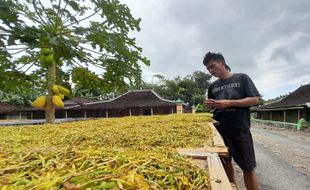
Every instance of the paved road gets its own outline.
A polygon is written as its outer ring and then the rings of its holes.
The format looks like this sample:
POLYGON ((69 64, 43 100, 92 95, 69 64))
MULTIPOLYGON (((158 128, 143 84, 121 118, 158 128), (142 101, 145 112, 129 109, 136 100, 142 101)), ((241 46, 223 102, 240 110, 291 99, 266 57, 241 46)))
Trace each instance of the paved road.
POLYGON ((255 142, 255 147, 257 162, 257 168, 256 170, 258 177, 261 190, 310 190, 310 178, 300 172, 295 168, 282 159, 278 157, 275 153, 269 150, 263 146, 255 142))
POLYGON ((257 128, 253 127, 251 130, 254 136, 255 135, 259 135, 267 137, 272 138, 272 140, 276 141, 276 143, 285 144, 283 145, 288 145, 292 148, 310 153, 310 142, 300 139, 295 136, 288 135, 282 134, 277 131, 274 131, 261 128, 257 128))
MULTIPOLYGON (((307 138, 303 139, 297 136, 291 135, 288 131, 288 133, 265 129, 253 126, 251 130, 253 135, 257 165, 256 172, 258 176, 259 183, 261 190, 310 190, 310 142, 307 138)), ((244 190, 245 188, 243 184, 241 171, 237 167, 237 183, 240 190, 244 190)))

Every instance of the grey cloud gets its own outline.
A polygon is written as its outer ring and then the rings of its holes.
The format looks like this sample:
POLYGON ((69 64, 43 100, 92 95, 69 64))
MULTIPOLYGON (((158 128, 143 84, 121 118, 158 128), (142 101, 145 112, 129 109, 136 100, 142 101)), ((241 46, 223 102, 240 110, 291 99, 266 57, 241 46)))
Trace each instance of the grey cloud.
MULTIPOLYGON (((155 73, 161 73, 171 78, 177 75, 186 75, 195 70, 200 70, 204 69, 202 62, 204 54, 208 51, 222 52, 225 57, 227 62, 231 67, 234 72, 244 72, 250 75, 264 75, 258 72, 272 72, 272 68, 279 70, 291 66, 297 67, 310 63, 304 62, 296 56, 299 52, 309 50, 310 38, 310 0, 277 0, 273 1, 265 0, 258 1, 238 0, 223 0, 215 1, 197 0, 193 1, 185 0, 169 0, 157 1, 145 0, 146 3, 153 2, 154 8, 149 6, 147 10, 135 10, 142 19, 142 32, 137 34, 137 38, 144 49, 145 54, 151 59, 151 65, 150 69, 155 73), (286 60, 290 65, 284 65, 280 62, 273 66, 268 66, 269 70, 259 70, 261 64, 269 64, 276 60, 286 60), (263 61, 257 58, 262 56, 267 51, 268 56, 263 61), (157 3, 162 5, 157 7, 157 3), (298 36, 293 39, 292 36, 298 36), (294 65, 290 64, 294 61, 294 65)), ((145 1, 136 1, 136 8, 145 1)), ((297 72, 300 75, 307 72, 302 70, 297 72)), ((288 73, 290 76, 294 73, 288 73)))

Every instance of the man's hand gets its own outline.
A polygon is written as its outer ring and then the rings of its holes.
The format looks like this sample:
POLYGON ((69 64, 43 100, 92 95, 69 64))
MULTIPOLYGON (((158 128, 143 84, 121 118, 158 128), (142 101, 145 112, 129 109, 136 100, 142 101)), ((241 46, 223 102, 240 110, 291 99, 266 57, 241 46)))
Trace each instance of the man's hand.
MULTIPOLYGON (((259 97, 247 97, 243 99, 233 100, 212 100, 212 106, 219 109, 223 109, 231 107, 248 107, 252 106, 257 105, 259 101, 259 97)), ((211 104, 210 102, 209 104, 211 104)), ((207 103, 206 105, 208 105, 207 103)))
POLYGON ((211 109, 215 107, 214 103, 216 102, 212 99, 206 99, 204 102, 204 103, 207 108, 211 108, 211 109))
POLYGON ((210 99, 206 99, 205 102, 204 101, 206 107, 211 108, 226 109, 224 108, 230 107, 230 100, 218 100, 210 99))
POLYGON ((231 107, 231 102, 233 101, 229 100, 214 100, 214 107, 218 108, 219 109, 224 109, 230 107, 231 107))

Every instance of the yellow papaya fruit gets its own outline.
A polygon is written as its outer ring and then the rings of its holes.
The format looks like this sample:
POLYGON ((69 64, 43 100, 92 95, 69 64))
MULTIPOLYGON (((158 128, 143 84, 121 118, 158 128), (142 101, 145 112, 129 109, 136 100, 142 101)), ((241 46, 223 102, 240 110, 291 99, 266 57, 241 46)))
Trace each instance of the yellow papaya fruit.
POLYGON ((33 101, 31 105, 36 108, 41 109, 43 109, 45 107, 46 101, 46 96, 40 96, 34 101, 33 101))
POLYGON ((59 92, 64 95, 67 96, 70 94, 70 91, 67 89, 59 85, 58 86, 59 92))
POLYGON ((52 90, 55 95, 58 95, 60 93, 59 90, 58 85, 53 85, 52 90))
POLYGON ((56 95, 55 94, 52 98, 53 105, 57 107, 64 107, 64 102, 62 101, 60 96, 56 95))
POLYGON ((63 101, 65 96, 63 94, 59 93, 58 95, 63 101))

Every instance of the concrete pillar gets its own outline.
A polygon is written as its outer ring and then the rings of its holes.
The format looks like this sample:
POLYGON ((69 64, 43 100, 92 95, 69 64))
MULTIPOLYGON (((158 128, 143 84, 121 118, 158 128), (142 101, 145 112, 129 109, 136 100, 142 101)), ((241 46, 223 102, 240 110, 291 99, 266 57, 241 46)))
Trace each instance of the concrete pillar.
POLYGON ((153 115, 153 108, 151 108, 151 115, 153 115))
POLYGON ((283 115, 283 122, 286 122, 286 110, 284 110, 283 115))
POLYGON ((84 111, 84 118, 87 118, 87 111, 84 111))
POLYGON ((19 114, 19 118, 21 121, 22 118, 21 117, 22 115, 20 111, 19 114))
POLYGON ((132 116, 131 108, 129 108, 129 115, 132 116))
POLYGON ((106 118, 108 118, 108 110, 106 110, 106 118))
POLYGON ((179 99, 176 101, 176 113, 178 114, 183 113, 183 101, 179 99))
POLYGON ((173 114, 174 113, 173 108, 172 106, 171 108, 171 113, 173 114))
POLYGON ((196 113, 196 108, 193 104, 192 109, 192 113, 196 113))
POLYGON ((30 118, 32 121, 33 117, 33 112, 31 112, 30 118))
POLYGON ((300 109, 298 109, 297 117, 299 121, 300 118, 300 109))
POLYGON ((176 107, 176 111, 177 109, 176 113, 179 114, 183 113, 183 105, 181 104, 177 104, 176 107))
POLYGON ((67 120, 68 117, 67 110, 65 110, 65 117, 67 120))

